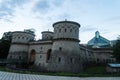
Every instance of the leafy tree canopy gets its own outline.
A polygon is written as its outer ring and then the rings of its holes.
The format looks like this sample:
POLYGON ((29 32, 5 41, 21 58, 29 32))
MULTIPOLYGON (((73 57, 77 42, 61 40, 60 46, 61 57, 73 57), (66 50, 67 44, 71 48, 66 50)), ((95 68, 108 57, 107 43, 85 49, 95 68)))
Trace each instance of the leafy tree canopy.
POLYGON ((8 54, 11 42, 12 34, 12 32, 5 32, 0 40, 0 59, 6 59, 8 54))
POLYGON ((120 63, 120 36, 119 36, 117 41, 115 45, 113 47, 113 57, 115 57, 118 63, 119 61, 120 63))

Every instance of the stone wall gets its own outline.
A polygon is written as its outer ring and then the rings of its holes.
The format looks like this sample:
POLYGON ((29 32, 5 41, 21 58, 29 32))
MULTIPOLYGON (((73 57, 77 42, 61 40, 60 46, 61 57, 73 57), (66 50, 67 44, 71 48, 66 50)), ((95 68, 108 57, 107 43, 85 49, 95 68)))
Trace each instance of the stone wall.
POLYGON ((52 46, 52 41, 39 41, 37 42, 33 43, 35 42, 30 43, 29 49, 29 53, 28 56, 30 61, 30 57, 31 55, 30 54, 32 50, 35 50, 35 60, 34 65, 40 68, 37 69, 41 69, 45 68, 46 70, 48 62, 47 57, 49 50, 51 50, 52 46))

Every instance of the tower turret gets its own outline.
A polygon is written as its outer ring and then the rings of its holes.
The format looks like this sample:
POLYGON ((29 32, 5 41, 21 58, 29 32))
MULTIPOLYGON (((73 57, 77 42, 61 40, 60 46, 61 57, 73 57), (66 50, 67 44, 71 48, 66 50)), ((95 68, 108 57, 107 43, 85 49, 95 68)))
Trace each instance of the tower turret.
POLYGON ((25 61, 23 62, 27 61, 28 53, 29 43, 28 45, 29 42, 34 40, 35 35, 31 32, 27 30, 23 31, 18 31, 12 32, 12 41, 9 52, 8 57, 7 56, 8 61, 15 62, 20 62, 25 61))
POLYGON ((31 33, 23 31, 15 31, 14 33, 13 31, 12 38, 12 43, 28 43, 29 41, 33 41, 35 36, 35 35, 31 33))
POLYGON ((54 36, 52 50, 50 58, 49 70, 54 71, 59 71, 74 72, 80 72, 82 69, 81 58, 79 46, 79 30, 80 24, 76 23, 78 22, 68 21, 59 21, 61 22, 57 22, 53 24, 54 30, 54 36))
POLYGON ((48 40, 53 39, 53 32, 49 31, 43 31, 42 34, 42 40, 48 40))
POLYGON ((59 21, 61 22, 57 22, 53 24, 54 30, 54 39, 58 39, 62 38, 73 39, 79 40, 79 30, 80 24, 76 23, 78 22, 68 21, 59 21))

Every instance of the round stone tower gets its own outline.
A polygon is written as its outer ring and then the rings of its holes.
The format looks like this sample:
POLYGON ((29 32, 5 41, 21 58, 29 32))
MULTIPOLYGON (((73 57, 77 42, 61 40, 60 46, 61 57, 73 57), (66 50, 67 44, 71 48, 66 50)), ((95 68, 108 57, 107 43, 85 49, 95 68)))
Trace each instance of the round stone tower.
POLYGON ((49 70, 54 72, 55 71, 71 72, 80 72, 82 70, 82 66, 80 53, 79 42, 79 30, 80 24, 76 23, 78 22, 68 21, 59 21, 61 22, 57 22, 53 24, 54 30, 54 36, 52 50, 50 57, 50 63, 49 70))
POLYGON ((7 56, 8 61, 15 62, 23 62, 27 61, 28 57, 28 51, 29 45, 28 44, 29 42, 34 40, 35 35, 32 33, 28 31, 14 31, 16 32, 12 32, 12 41, 9 52, 8 57, 7 56))
POLYGON ((42 34, 42 40, 49 40, 53 39, 53 32, 49 31, 43 31, 42 34))
POLYGON ((73 39, 79 41, 79 30, 80 24, 76 23, 77 22, 67 21, 60 21, 62 22, 57 22, 53 24, 54 30, 55 35, 54 33, 54 39, 66 38, 73 39))

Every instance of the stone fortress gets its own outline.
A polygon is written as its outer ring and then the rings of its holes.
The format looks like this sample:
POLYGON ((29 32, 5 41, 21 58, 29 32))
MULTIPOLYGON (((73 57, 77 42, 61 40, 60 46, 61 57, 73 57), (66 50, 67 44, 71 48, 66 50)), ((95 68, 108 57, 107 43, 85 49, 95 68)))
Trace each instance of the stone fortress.
POLYGON ((101 64, 110 62, 114 62, 115 60, 116 59, 112 58, 111 52, 112 53, 111 45, 110 41, 106 39, 99 35, 99 32, 97 31, 94 38, 89 41, 88 44, 79 44, 80 40, 79 39, 79 32, 80 24, 76 22, 70 21, 60 21, 53 24, 54 32, 48 31, 43 31, 42 34, 42 39, 40 40, 35 41, 34 39, 35 35, 34 32, 28 30, 22 31, 18 31, 12 32, 12 41, 11 45, 7 59, 10 63, 9 66, 19 67, 16 65, 23 65, 24 63, 29 65, 29 68, 34 69, 41 71, 61 72, 79 72, 83 71, 84 67, 89 64, 101 64))

